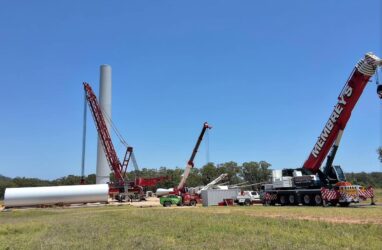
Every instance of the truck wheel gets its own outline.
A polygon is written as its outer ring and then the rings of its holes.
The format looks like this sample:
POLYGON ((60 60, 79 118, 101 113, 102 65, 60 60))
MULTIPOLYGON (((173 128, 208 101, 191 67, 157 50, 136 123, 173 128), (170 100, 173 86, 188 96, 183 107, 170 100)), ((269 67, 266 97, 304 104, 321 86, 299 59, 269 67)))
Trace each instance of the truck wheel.
POLYGON ((165 207, 171 207, 172 203, 169 201, 165 201, 163 205, 165 207))
POLYGON ((251 205, 251 201, 248 199, 246 199, 244 203, 244 205, 248 206, 251 205))
POLYGON ((306 193, 303 197, 303 205, 311 205, 311 196, 307 194, 306 193))
POLYGON ((196 206, 197 203, 196 200, 191 200, 190 202, 190 206, 196 206))
POLYGON ((322 200, 321 195, 317 194, 318 195, 315 195, 314 199, 315 205, 319 206, 322 205, 322 200))
POLYGON ((328 207, 329 206, 329 202, 325 200, 322 201, 322 206, 324 207, 328 207))
POLYGON ((342 207, 348 207, 350 204, 350 202, 339 202, 339 205, 342 207))
POLYGON ((294 194, 290 194, 292 195, 289 195, 288 199, 290 204, 293 205, 297 205, 297 200, 295 195, 294 194))
POLYGON ((331 199, 330 204, 335 207, 336 205, 337 207, 338 201, 339 200, 332 200, 331 199))
POLYGON ((283 206, 287 204, 287 199, 285 195, 281 195, 279 198, 279 201, 282 206, 283 206))
POLYGON ((118 194, 116 198, 118 202, 123 202, 125 198, 125 195, 121 194, 118 194))

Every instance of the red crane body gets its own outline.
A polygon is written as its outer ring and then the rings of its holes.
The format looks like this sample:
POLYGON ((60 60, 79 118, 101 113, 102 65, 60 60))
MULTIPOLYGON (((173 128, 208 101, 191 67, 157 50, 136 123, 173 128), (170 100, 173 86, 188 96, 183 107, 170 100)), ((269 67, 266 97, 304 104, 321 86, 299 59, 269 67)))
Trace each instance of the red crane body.
POLYGON ((137 178, 135 182, 136 185, 141 186, 147 187, 152 186, 156 186, 157 184, 158 183, 165 180, 167 180, 170 178, 167 176, 160 176, 162 177, 145 178, 137 178))
POLYGON ((120 162, 112 142, 110 134, 107 128, 106 123, 104 118, 96 96, 93 91, 91 87, 88 83, 84 82, 84 88, 86 93, 86 97, 90 108, 91 108, 92 114, 95 121, 96 127, 101 140, 104 151, 108 162, 114 173, 115 178, 119 186, 124 186, 125 184, 123 173, 123 167, 120 162))
POLYGON ((322 163, 340 132, 344 130, 354 108, 370 78, 374 75, 378 65, 381 64, 381 60, 377 57, 370 53, 368 53, 356 66, 341 92, 338 98, 338 101, 315 145, 308 158, 304 163, 303 168, 307 169, 314 173, 319 172, 322 163))
POLYGON ((203 125, 201 132, 194 147, 191 155, 188 161, 182 177, 177 187, 174 187, 170 194, 174 194, 180 196, 181 198, 181 204, 184 205, 191 205, 193 206, 201 202, 201 198, 199 194, 195 193, 188 192, 188 190, 185 186, 186 182, 191 170, 194 166, 194 160, 199 148, 205 134, 207 130, 212 128, 206 121, 203 125))
POLYGON ((201 142, 203 139, 205 132, 206 134, 207 129, 211 129, 212 128, 206 121, 203 125, 201 132, 195 145, 191 155, 187 163, 187 165, 181 180, 177 187, 175 191, 183 190, 187 179, 191 170, 194 166, 194 159, 197 153, 200 146, 201 142))
MULTIPOLYGON (((370 204, 374 204, 374 192, 372 187, 366 188, 359 185, 353 185, 346 181, 346 177, 341 167, 332 164, 337 151, 344 130, 350 118, 351 114, 363 91, 370 79, 375 73, 377 69, 382 63, 381 59, 371 53, 367 53, 364 58, 359 61, 339 95, 337 103, 307 159, 303 165, 303 169, 291 169, 275 170, 272 175, 272 183, 270 188, 265 192, 263 200, 265 204, 296 205, 321 205, 326 206, 330 204, 334 206, 338 204, 345 207, 352 203, 357 203, 368 198, 372 199, 370 204), (321 168, 323 161, 327 158, 325 166, 321 168)), ((382 84, 377 87, 377 94, 382 98, 382 84)))
POLYGON ((169 178, 167 177, 143 178, 137 178, 134 183, 130 184, 129 182, 130 187, 126 190, 125 185, 127 184, 125 180, 128 165, 131 158, 136 169, 138 168, 135 158, 133 154, 133 148, 129 146, 127 147, 124 159, 122 163, 120 161, 118 157, 112 142, 110 134, 106 126, 106 122, 103 115, 96 96, 93 91, 89 83, 83 82, 87 101, 91 110, 101 142, 109 165, 113 171, 116 183, 112 184, 109 191, 113 193, 117 192, 117 193, 123 189, 124 192, 128 191, 132 191, 138 193, 142 193, 143 191, 142 187, 146 187, 155 186, 159 182, 169 178))

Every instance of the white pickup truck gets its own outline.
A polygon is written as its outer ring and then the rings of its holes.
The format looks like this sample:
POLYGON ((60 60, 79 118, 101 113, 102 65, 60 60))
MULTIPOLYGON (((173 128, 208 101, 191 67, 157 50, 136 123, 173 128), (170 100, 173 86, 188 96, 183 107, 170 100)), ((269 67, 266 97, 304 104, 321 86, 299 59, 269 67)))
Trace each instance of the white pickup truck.
POLYGON ((238 203, 240 205, 246 205, 248 206, 255 203, 260 203, 261 201, 259 192, 255 191, 242 191, 236 198, 236 203, 238 203))

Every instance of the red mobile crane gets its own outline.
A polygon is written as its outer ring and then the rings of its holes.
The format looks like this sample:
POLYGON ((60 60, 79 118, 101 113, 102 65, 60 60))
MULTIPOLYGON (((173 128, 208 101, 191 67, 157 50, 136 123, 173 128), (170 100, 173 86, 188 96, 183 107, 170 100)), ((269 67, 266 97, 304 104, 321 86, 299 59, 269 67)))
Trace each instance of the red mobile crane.
MULTIPOLYGON (((382 63, 381 59, 371 53, 367 53, 363 59, 358 62, 345 85, 340 93, 337 103, 317 141, 302 168, 298 169, 292 169, 274 170, 272 174, 272 183, 264 186, 265 191, 264 202, 268 204, 280 203, 282 205, 295 205, 301 203, 308 205, 314 204, 318 205, 330 203, 334 205, 338 203, 342 206, 347 206, 352 202, 359 202, 360 199, 373 198, 373 192, 372 188, 366 189, 358 185, 351 185, 346 179, 341 167, 332 165, 344 130, 353 110, 365 87, 375 73, 377 69, 382 63), (327 161, 322 170, 320 168, 327 155, 327 161)), ((382 87, 379 85, 377 91, 381 98, 382 87)))
POLYGON ((133 152, 133 147, 127 146, 126 152, 122 163, 120 162, 111 139, 103 114, 96 97, 89 83, 84 82, 85 95, 93 116, 95 123, 108 163, 114 174, 115 181, 109 184, 109 193, 117 195, 117 200, 122 201, 127 196, 131 199, 144 199, 143 187, 154 186, 160 181, 167 179, 167 177, 149 178, 136 178, 135 182, 126 183, 126 178, 127 168, 130 161, 132 161, 136 171, 139 170, 133 152))
MULTIPOLYGON (((194 159, 197 153, 200 146, 200 144, 207 130, 212 128, 206 121, 203 125, 202 130, 195 145, 190 158, 189 159, 183 175, 177 187, 173 189, 173 191, 169 194, 177 195, 181 197, 181 205, 189 205, 194 206, 198 203, 200 203, 200 196, 196 193, 189 193, 187 187, 186 189, 185 184, 191 170, 194 166, 194 159)), ((168 200, 171 204, 171 198, 162 197, 161 199, 161 203, 164 203, 168 200)))
POLYGON ((203 125, 202 131, 201 132, 195 145, 192 153, 187 163, 187 165, 181 180, 177 187, 174 191, 177 192, 179 191, 182 192, 184 191, 185 183, 188 177, 191 170, 194 166, 194 159, 197 153, 200 146, 200 144, 203 139, 204 135, 207 130, 212 128, 206 121, 203 125))

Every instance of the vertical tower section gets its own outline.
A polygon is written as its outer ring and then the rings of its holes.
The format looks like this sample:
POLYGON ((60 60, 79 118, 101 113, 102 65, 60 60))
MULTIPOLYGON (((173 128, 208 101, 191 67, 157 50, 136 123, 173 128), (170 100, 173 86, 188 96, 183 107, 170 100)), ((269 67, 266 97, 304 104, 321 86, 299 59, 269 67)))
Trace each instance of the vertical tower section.
MULTIPOLYGON (((103 114, 106 119, 106 127, 110 133, 110 122, 107 120, 111 119, 112 99, 112 70, 110 65, 100 65, 100 76, 99 99, 99 103, 103 114)), ((96 184, 104 184, 110 182, 110 175, 111 171, 107 161, 103 147, 99 137, 98 138, 97 156, 96 177, 96 184)))

